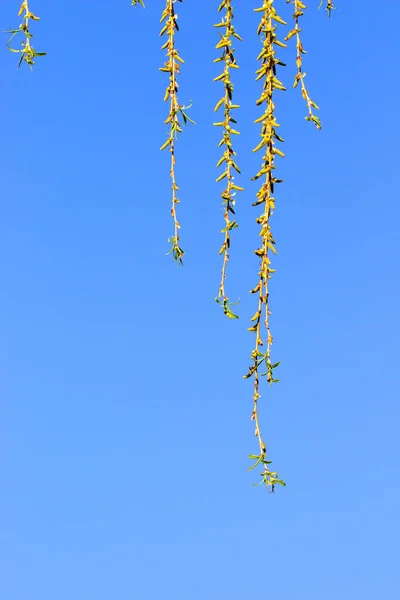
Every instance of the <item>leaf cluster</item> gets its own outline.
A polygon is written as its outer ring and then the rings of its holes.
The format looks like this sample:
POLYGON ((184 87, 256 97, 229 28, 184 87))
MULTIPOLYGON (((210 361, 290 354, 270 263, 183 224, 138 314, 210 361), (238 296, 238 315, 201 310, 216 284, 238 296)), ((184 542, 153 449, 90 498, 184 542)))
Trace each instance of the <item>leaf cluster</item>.
POLYGON ((37 52, 31 43, 33 36, 29 29, 31 21, 37 21, 41 19, 37 16, 29 9, 28 0, 23 0, 18 13, 18 17, 22 17, 22 21, 17 29, 10 29, 5 32, 11 35, 10 36, 7 46, 10 51, 20 55, 18 66, 18 69, 24 61, 31 70, 35 62, 35 58, 45 56, 47 52, 37 52), (18 49, 10 45, 16 37, 22 38, 21 44, 22 48, 18 49))

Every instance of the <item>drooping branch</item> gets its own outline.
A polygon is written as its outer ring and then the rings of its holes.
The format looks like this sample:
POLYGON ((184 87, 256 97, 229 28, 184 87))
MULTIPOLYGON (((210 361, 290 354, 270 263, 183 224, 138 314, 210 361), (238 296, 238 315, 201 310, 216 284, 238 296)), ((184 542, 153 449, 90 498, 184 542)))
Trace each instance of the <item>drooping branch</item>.
POLYGON ((259 281, 251 293, 258 295, 258 305, 249 331, 254 332, 256 338, 255 347, 252 353, 252 363, 245 378, 253 377, 253 406, 252 419, 255 423, 255 431, 259 444, 259 454, 249 455, 255 462, 250 469, 262 464, 261 482, 273 491, 276 484, 285 485, 276 472, 270 470, 271 461, 267 460, 267 449, 260 429, 258 403, 261 396, 259 389, 261 377, 265 377, 270 386, 278 381, 275 377, 274 370, 279 366, 279 362, 273 364, 271 360, 271 349, 273 341, 270 325, 269 282, 274 271, 271 265, 270 254, 276 254, 275 243, 271 230, 270 219, 275 208, 274 187, 282 181, 277 179, 274 172, 276 168, 275 161, 277 155, 283 157, 284 153, 276 145, 284 141, 277 133, 278 124, 275 115, 275 93, 286 89, 277 76, 277 65, 284 65, 276 55, 276 47, 285 47, 285 43, 278 41, 276 32, 279 24, 286 24, 277 13, 274 4, 274 0, 264 0, 263 6, 255 11, 261 13, 261 20, 257 30, 262 42, 262 49, 258 57, 262 64, 257 73, 257 80, 263 80, 262 94, 255 104, 265 107, 264 113, 255 122, 261 124, 261 141, 253 151, 263 150, 262 167, 252 180, 265 179, 257 193, 257 200, 252 206, 263 206, 263 212, 256 220, 261 226, 261 245, 254 253, 260 258, 259 281), (264 324, 264 335, 262 330, 264 324))
POLYGON ((243 191, 243 188, 234 183, 235 172, 240 173, 240 170, 235 161, 236 153, 233 148, 232 136, 240 133, 231 125, 237 123, 232 114, 233 110, 239 108, 239 105, 233 103, 233 93, 234 87, 231 77, 231 70, 238 68, 234 53, 233 38, 241 40, 233 24, 234 14, 232 0, 223 0, 218 8, 218 12, 225 11, 221 21, 214 26, 223 29, 221 36, 216 48, 222 51, 222 55, 213 61, 217 63, 224 62, 224 68, 221 74, 216 77, 214 81, 222 81, 224 88, 224 94, 215 107, 215 112, 223 108, 224 117, 222 121, 213 124, 222 128, 222 138, 218 146, 223 148, 223 154, 217 164, 217 168, 224 165, 224 172, 217 178, 217 182, 224 181, 226 186, 221 195, 224 208, 224 216, 225 226, 223 230, 224 240, 220 250, 220 255, 223 255, 223 261, 220 286, 216 300, 222 305, 225 314, 230 318, 239 318, 233 313, 231 304, 225 290, 225 284, 227 264, 229 260, 229 255, 231 236, 231 231, 238 226, 235 219, 231 219, 231 215, 235 215, 235 199, 236 191, 243 191))
POLYGON ((178 16, 175 11, 175 4, 177 0, 166 0, 166 6, 162 14, 160 22, 164 24, 160 32, 160 36, 166 35, 167 40, 162 47, 163 50, 167 50, 167 61, 160 70, 169 74, 169 83, 166 89, 164 100, 170 102, 169 114, 165 122, 170 127, 167 141, 161 146, 161 150, 168 148, 171 154, 171 166, 170 171, 172 195, 172 204, 171 213, 174 224, 174 235, 169 238, 171 246, 170 252, 178 263, 183 264, 184 251, 180 246, 180 239, 179 232, 180 226, 177 216, 177 205, 180 202, 177 196, 178 187, 176 179, 176 157, 175 150, 177 135, 182 131, 181 118, 185 125, 188 121, 193 122, 188 116, 186 110, 189 108, 179 104, 178 97, 178 76, 180 72, 180 64, 184 63, 178 52, 175 43, 175 35, 179 28, 177 22, 178 16))

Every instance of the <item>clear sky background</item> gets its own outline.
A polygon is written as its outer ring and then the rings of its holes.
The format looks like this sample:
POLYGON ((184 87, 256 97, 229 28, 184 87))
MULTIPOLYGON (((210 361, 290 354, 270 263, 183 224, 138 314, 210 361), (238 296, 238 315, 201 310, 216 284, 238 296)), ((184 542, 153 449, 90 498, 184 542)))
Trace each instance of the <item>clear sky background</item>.
MULTIPOLYGON (((216 2, 178 4, 181 30, 176 40, 186 63, 182 70, 180 100, 194 102, 191 114, 198 124, 185 130, 178 143, 178 182, 181 188, 180 217, 186 260, 182 270, 166 255, 170 232, 169 155, 158 151, 166 136, 164 94, 167 77, 157 70, 163 62, 158 22, 163 1, 148 0, 146 10, 130 8, 130 1, 62 2, 32 0, 32 9, 42 17, 32 29, 37 50, 48 52, 32 72, 16 69, 17 57, 6 51, 4 34, 0 62, 2 85, 0 104, 2 159, 0 235, 1 269, 1 482, 0 587, 3 600, 242 600, 253 597, 289 600, 365 600, 398 598, 399 528, 399 240, 399 46, 397 40, 400 9, 396 2, 372 2, 341 2, 330 20, 311 0, 303 29, 309 89, 321 108, 322 133, 307 123, 299 91, 290 89, 294 70, 294 46, 285 54, 288 92, 280 95, 278 112, 287 157, 278 164, 285 183, 279 188, 273 226, 279 252, 271 293, 274 358, 282 361, 279 385, 263 391, 261 414, 271 459, 288 486, 272 495, 253 487, 247 455, 258 450, 250 419, 252 387, 244 378, 254 338, 246 329, 255 304, 248 292, 256 283, 258 262, 253 252, 258 240, 257 210, 251 207, 257 187, 248 180, 258 169, 260 157, 250 153, 260 138, 254 101, 261 86, 253 81, 259 42, 255 34, 258 2, 236 2, 237 26, 244 40, 236 52, 241 69, 235 74, 240 136, 236 145, 246 191, 239 195, 228 283, 229 295, 240 298, 240 321, 228 322, 214 300, 219 284, 222 217, 219 184, 215 184, 219 131, 212 127, 214 106, 222 91, 215 83, 216 2)), ((17 24, 18 0, 0 3, 1 29, 17 24)))

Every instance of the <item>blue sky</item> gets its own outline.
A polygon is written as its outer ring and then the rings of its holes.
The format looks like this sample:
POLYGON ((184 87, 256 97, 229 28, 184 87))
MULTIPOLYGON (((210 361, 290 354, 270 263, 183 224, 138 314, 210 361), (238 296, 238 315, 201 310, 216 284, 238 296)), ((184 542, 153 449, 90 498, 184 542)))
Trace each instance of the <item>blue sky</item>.
MULTIPOLYGON (((241 68, 235 75, 240 135, 236 148, 246 191, 239 196, 228 283, 231 297, 240 297, 240 321, 227 322, 214 301, 219 282, 222 215, 216 173, 219 133, 211 124, 220 87, 215 83, 216 3, 179 3, 181 33, 176 40, 186 63, 182 70, 180 100, 194 103, 190 113, 198 124, 185 130, 178 143, 178 180, 181 190, 180 217, 186 260, 182 270, 166 254, 171 233, 168 154, 157 151, 165 137, 163 94, 167 78, 157 71, 162 62, 158 21, 163 3, 149 0, 146 10, 130 8, 130 2, 62 3, 37 0, 30 7, 42 17, 33 29, 37 49, 49 52, 32 72, 16 69, 16 57, 5 49, 0 53, 3 87, 0 103, 2 142, 2 196, 0 226, 1 278, 2 477, 0 566, 2 597, 8 600, 242 600, 256 595, 287 600, 365 600, 397 597, 399 544, 398 422, 399 418, 399 329, 398 78, 400 51, 396 41, 400 9, 394 2, 381 3, 377 25, 375 2, 340 2, 330 21, 312 0, 303 29, 308 87, 321 108, 322 133, 304 121, 305 109, 297 90, 291 90, 294 48, 286 52, 288 93, 280 95, 278 113, 287 157, 278 165, 285 182, 279 189, 273 227, 279 252, 271 293, 274 358, 281 361, 280 384, 263 392, 261 414, 271 459, 288 486, 272 495, 251 486, 247 455, 257 449, 250 417, 252 388, 243 377, 254 341, 246 329, 255 304, 248 292, 256 283, 257 214, 251 206, 256 190, 249 180, 258 169, 259 157, 251 153, 259 138, 254 102, 260 87, 253 81, 259 44, 255 34, 257 17, 246 3, 237 2, 237 27, 244 40, 236 52, 241 68)), ((17 1, 0 5, 2 30, 16 24, 17 1)))

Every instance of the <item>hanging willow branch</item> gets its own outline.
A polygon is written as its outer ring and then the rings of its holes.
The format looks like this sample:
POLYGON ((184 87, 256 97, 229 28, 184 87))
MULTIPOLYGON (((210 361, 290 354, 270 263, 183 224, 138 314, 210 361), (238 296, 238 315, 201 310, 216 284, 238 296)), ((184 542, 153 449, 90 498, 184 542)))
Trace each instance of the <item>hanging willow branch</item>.
POLYGON ((160 36, 167 35, 167 40, 161 50, 167 50, 167 54, 168 60, 160 70, 169 74, 169 83, 166 89, 164 100, 166 101, 170 100, 170 107, 169 114, 165 122, 170 125, 170 128, 167 141, 161 146, 161 150, 168 148, 171 153, 171 165, 170 174, 172 186, 172 204, 171 213, 174 224, 174 235, 169 238, 171 246, 170 252, 178 263, 183 264, 184 251, 180 246, 180 238, 179 233, 180 225, 177 218, 176 205, 180 202, 177 196, 177 192, 179 188, 176 181, 175 167, 176 165, 175 144, 178 133, 182 132, 181 117, 185 125, 189 121, 194 123, 188 116, 185 111, 189 108, 179 104, 178 97, 178 83, 177 78, 180 72, 180 64, 184 63, 183 59, 180 57, 175 45, 175 34, 179 30, 177 22, 178 16, 175 11, 175 4, 177 0, 167 0, 166 5, 160 20, 161 23, 165 22, 160 32, 160 36))
POLYGON ((306 52, 303 46, 300 36, 301 31, 300 24, 300 19, 304 14, 306 7, 304 3, 299 0, 287 0, 288 4, 290 1, 294 7, 294 12, 293 17, 295 21, 295 26, 286 37, 284 41, 288 41, 291 37, 296 37, 296 48, 297 52, 296 59, 297 72, 295 76, 293 87, 296 88, 300 82, 302 96, 306 103, 308 111, 308 114, 305 118, 315 124, 318 129, 321 129, 322 124, 318 116, 313 113, 313 108, 318 110, 319 108, 315 102, 311 98, 304 81, 306 74, 302 69, 303 56, 306 52))
POLYGON ((265 180, 257 194, 257 200, 252 206, 263 205, 263 214, 255 220, 261 225, 261 246, 254 252, 260 259, 259 281, 251 293, 258 294, 258 308, 252 319, 253 325, 248 329, 256 335, 255 347, 252 353, 252 364, 245 378, 253 377, 253 406, 252 419, 255 423, 255 431, 259 444, 259 454, 249 455, 255 462, 250 469, 262 464, 261 482, 273 491, 276 484, 285 485, 276 472, 270 470, 271 461, 267 460, 267 449, 260 430, 258 404, 261 395, 259 391, 260 377, 265 377, 270 385, 278 381, 275 377, 274 370, 279 366, 279 362, 273 364, 271 360, 271 348, 273 339, 270 328, 269 281, 274 270, 271 266, 270 253, 276 254, 275 243, 271 230, 270 219, 275 207, 274 186, 282 181, 275 177, 274 170, 276 169, 275 160, 276 155, 284 157, 283 152, 276 146, 276 142, 284 142, 276 130, 279 126, 276 120, 274 98, 276 91, 285 90, 284 86, 277 76, 276 65, 286 66, 276 57, 276 47, 286 47, 277 38, 276 31, 279 24, 286 24, 278 15, 274 6, 274 0, 264 0, 263 6, 255 10, 262 13, 258 30, 263 46, 258 58, 262 63, 257 72, 257 80, 263 80, 262 94, 256 102, 258 106, 265 105, 265 113, 254 122, 262 124, 261 141, 253 151, 264 150, 262 168, 252 180, 258 180, 264 176, 265 180), (264 324, 266 338, 263 342, 262 325, 264 324))
POLYGON ((216 63, 223 62, 224 66, 223 72, 214 79, 214 81, 222 81, 224 86, 224 94, 215 107, 215 113, 223 107, 224 113, 224 120, 213 124, 223 129, 222 136, 219 146, 224 148, 223 154, 217 164, 217 168, 224 164, 224 172, 217 178, 216 182, 226 181, 226 186, 221 195, 224 211, 225 226, 223 230, 224 240, 220 250, 220 255, 223 255, 223 261, 220 286, 216 300, 223 308, 224 314, 231 318, 239 318, 233 312, 225 288, 226 271, 229 257, 231 230, 238 227, 236 219, 231 220, 231 215, 235 215, 235 199, 236 191, 243 191, 243 188, 234 183, 234 171, 240 174, 240 170, 235 161, 236 153, 233 148, 231 136, 240 134, 231 124, 237 122, 232 115, 233 110, 239 108, 239 105, 233 103, 233 94, 234 86, 231 79, 231 69, 237 69, 238 67, 234 54, 233 38, 241 40, 233 24, 234 14, 231 0, 223 0, 218 8, 218 12, 225 11, 221 21, 214 26, 224 30, 215 49, 222 49, 222 55, 213 61, 216 63))
MULTIPOLYGON (((276 472, 270 469, 271 461, 267 459, 267 448, 261 433, 259 418, 260 381, 262 377, 271 385, 279 381, 275 377, 275 371, 280 362, 272 363, 271 352, 273 341, 270 325, 269 281, 275 271, 271 265, 271 257, 277 253, 270 223, 275 206, 274 189, 282 181, 275 176, 276 156, 285 157, 278 145, 284 141, 277 133, 278 125, 275 114, 275 93, 286 89, 277 76, 277 66, 285 66, 277 56, 277 49, 287 46, 277 38, 277 30, 286 23, 277 13, 274 0, 262 0, 262 6, 254 11, 261 14, 261 20, 257 31, 262 43, 262 49, 258 57, 261 64, 255 80, 263 82, 262 92, 255 105, 263 107, 264 113, 254 122, 261 125, 261 140, 253 152, 263 151, 261 170, 251 179, 263 181, 257 193, 257 199, 252 206, 263 206, 263 213, 255 220, 261 227, 261 244, 255 251, 260 260, 258 281, 251 293, 258 296, 257 310, 251 320, 252 324, 249 330, 255 334, 255 346, 251 355, 252 363, 245 378, 253 378, 253 409, 251 417, 255 424, 255 434, 258 439, 259 449, 258 454, 251 454, 250 458, 254 461, 249 471, 260 465, 262 469, 260 484, 264 483, 273 492, 276 484, 285 485, 276 472)), ((215 112, 223 109, 223 119, 214 125, 222 128, 222 138, 218 146, 224 151, 216 167, 223 166, 224 170, 217 178, 217 182, 225 181, 226 186, 221 195, 224 208, 224 240, 220 250, 223 260, 220 286, 216 300, 229 318, 236 318, 225 290, 225 281, 231 241, 231 231, 237 227, 234 210, 237 191, 243 191, 242 187, 235 184, 235 175, 241 172, 235 161, 236 154, 232 142, 233 136, 240 133, 231 125, 236 123, 232 112, 240 107, 233 102, 234 86, 231 77, 231 71, 238 68, 235 57, 234 39, 241 40, 234 27, 233 0, 219 0, 218 13, 224 11, 220 22, 215 25, 221 31, 219 43, 215 47, 223 53, 214 62, 224 64, 223 71, 213 80, 224 84, 224 94, 215 107, 215 112)), ((175 4, 184 0, 165 0, 166 4, 161 17, 162 28, 159 35, 167 37, 161 49, 166 51, 167 60, 160 70, 168 74, 169 80, 163 101, 169 102, 169 113, 165 123, 170 126, 166 142, 161 146, 161 150, 168 149, 171 154, 171 167, 170 171, 172 194, 171 214, 174 222, 174 235, 169 238, 171 246, 170 252, 178 263, 182 264, 184 252, 180 245, 179 231, 180 227, 177 217, 178 190, 175 171, 176 165, 175 146, 178 135, 182 130, 183 124, 194 123, 188 116, 187 111, 190 107, 179 104, 178 96, 180 65, 184 63, 175 45, 175 35, 179 31, 175 4)), ((302 64, 305 51, 302 44, 300 22, 306 8, 302 0, 285 0, 294 6, 294 27, 286 36, 285 41, 296 38, 296 71, 294 87, 300 86, 302 96, 306 103, 308 112, 306 119, 314 123, 320 130, 322 122, 312 111, 319 109, 311 98, 304 80, 306 75, 302 64)), ((11 51, 20 55, 19 67, 24 60, 31 69, 37 56, 45 56, 45 52, 36 52, 31 43, 33 36, 30 31, 30 22, 40 20, 30 10, 27 0, 23 0, 18 15, 23 20, 18 28, 9 30, 10 37, 8 47, 11 51), (22 35, 22 49, 15 49, 9 45, 17 35, 22 35)), ((320 7, 324 5, 329 18, 335 7, 332 0, 321 0, 320 7)), ((130 0, 133 6, 144 6, 144 0, 130 0)))
POLYGON ((30 21, 38 21, 40 18, 30 11, 29 7, 28 0, 24 0, 22 3, 17 16, 22 17, 22 21, 18 28, 19 29, 11 29, 5 32, 11 34, 7 46, 11 52, 19 54, 20 56, 18 67, 19 68, 23 61, 32 69, 35 57, 47 55, 45 52, 37 52, 31 44, 31 41, 33 37, 29 29, 30 21), (10 46, 13 39, 21 33, 23 37, 21 44, 23 49, 16 49, 10 46))

